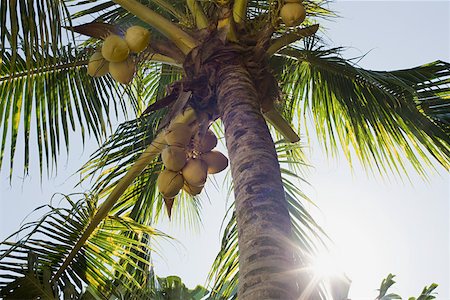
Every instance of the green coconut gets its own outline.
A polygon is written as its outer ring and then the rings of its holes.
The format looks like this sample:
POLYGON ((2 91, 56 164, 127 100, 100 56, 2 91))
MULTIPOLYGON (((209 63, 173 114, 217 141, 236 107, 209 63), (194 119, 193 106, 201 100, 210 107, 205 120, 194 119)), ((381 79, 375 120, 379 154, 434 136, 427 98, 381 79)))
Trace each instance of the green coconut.
POLYGON ((218 151, 212 151, 202 154, 200 158, 207 164, 207 172, 210 174, 215 174, 220 172, 224 170, 228 165, 228 161, 227 157, 220 152, 218 151))
POLYGON ((136 66, 134 62, 130 57, 126 60, 121 62, 111 62, 109 65, 109 71, 112 77, 118 82, 123 84, 127 84, 131 82, 134 77, 135 72, 136 70, 136 66))
POLYGON ((218 140, 214 133, 210 130, 208 130, 205 134, 203 138, 201 140, 197 150, 202 153, 208 152, 210 151, 217 146, 218 140))
POLYGON ((110 62, 120 62, 126 60, 129 55, 130 50, 128 46, 126 41, 119 36, 114 34, 111 34, 104 40, 102 48, 102 54, 104 58, 110 62))
POLYGON ((135 25, 137 26, 132 26, 128 28, 125 34, 125 40, 130 50, 135 53, 138 53, 146 49, 149 44, 151 36, 150 31, 145 28, 135 25))
POLYGON ((203 160, 199 159, 189 159, 186 164, 182 170, 182 174, 186 183, 192 186, 197 187, 203 186, 205 184, 207 177, 207 165, 203 160))
POLYGON ((306 16, 306 12, 304 7, 302 4, 298 2, 293 2, 295 3, 285 3, 282 7, 280 12, 280 16, 283 22, 286 26, 291 27, 299 25, 303 22, 306 16))
POLYGON ((109 71, 109 62, 106 60, 104 58, 100 51, 97 51, 90 57, 87 68, 87 72, 90 76, 95 77, 100 77, 106 75, 109 71))
POLYGON ((184 147, 189 144, 190 141, 192 136, 192 128, 186 124, 184 123, 174 123, 170 124, 166 131, 165 138, 167 145, 172 145, 185 148, 184 147))
POLYGON ((186 163, 186 156, 185 149, 180 147, 174 146, 169 146, 165 148, 164 148, 161 154, 161 157, 164 164, 167 169, 174 171, 179 171, 183 168, 186 163))
POLYGON ((165 198, 172 198, 176 196, 184 185, 184 181, 183 177, 179 172, 175 172, 165 169, 159 175, 157 181, 157 186, 159 191, 163 196, 165 198))

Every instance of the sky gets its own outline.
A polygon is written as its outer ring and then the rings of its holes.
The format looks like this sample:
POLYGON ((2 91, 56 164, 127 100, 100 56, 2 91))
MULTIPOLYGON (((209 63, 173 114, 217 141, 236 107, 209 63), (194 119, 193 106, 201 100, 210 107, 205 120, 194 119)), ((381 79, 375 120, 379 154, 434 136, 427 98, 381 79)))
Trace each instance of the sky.
MULTIPOLYGON (((306 178, 310 185, 304 184, 300 186, 315 203, 318 208, 310 206, 311 211, 333 241, 332 251, 338 263, 352 281, 349 297, 354 300, 374 299, 381 280, 391 273, 395 274, 397 283, 392 290, 405 298, 418 295, 423 286, 435 282, 439 284, 437 299, 450 299, 450 176, 437 162, 434 170, 428 169, 429 180, 425 181, 412 170, 408 170, 409 180, 404 176, 393 176, 389 178, 369 174, 356 163, 351 170, 344 157, 328 158, 316 141, 312 140, 305 150, 312 166, 306 178)), ((367 54, 359 63, 362 67, 375 70, 390 70, 412 67, 439 59, 450 62, 450 1, 338 1, 330 4, 330 8, 338 13, 340 18, 321 23, 322 28, 326 28, 330 45, 348 47, 343 55, 348 58, 367 54)), ((177 243, 164 245, 164 258, 155 259, 156 272, 161 275, 180 275, 189 287, 205 283, 207 273, 220 245, 220 226, 227 207, 222 190, 217 190, 210 182, 207 186, 208 197, 203 196, 203 226, 196 230, 179 230, 175 224, 166 222, 157 228, 178 239, 177 243)), ((49 201, 52 195, 57 192, 70 193, 78 179, 75 172, 96 148, 95 142, 84 145, 74 142, 69 156, 61 155, 57 174, 41 182, 37 171, 33 169, 29 177, 22 178, 20 170, 16 170, 12 184, 9 183, 8 167, 3 166, 0 175, 0 241, 17 228, 34 208, 49 201)), ((30 215, 28 221, 36 219, 39 215, 30 215)), ((221 174, 215 180, 220 183, 224 178, 221 174)))

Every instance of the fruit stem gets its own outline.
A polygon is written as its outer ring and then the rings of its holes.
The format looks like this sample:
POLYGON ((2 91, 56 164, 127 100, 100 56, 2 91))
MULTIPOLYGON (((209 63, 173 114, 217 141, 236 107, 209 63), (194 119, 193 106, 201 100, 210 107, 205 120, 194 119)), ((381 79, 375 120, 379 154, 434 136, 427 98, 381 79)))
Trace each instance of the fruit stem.
POLYGON ((202 29, 207 28, 209 24, 206 16, 203 10, 203 9, 196 0, 186 0, 189 9, 194 17, 194 19, 196 23, 198 29, 202 29))
MULTIPOLYGON (((123 178, 122 177, 107 198, 100 206, 92 219, 70 252, 61 266, 55 274, 51 281, 52 284, 57 281, 67 267, 72 261, 78 252, 100 223, 107 215, 117 201, 134 180, 146 167, 146 166, 158 156, 162 150, 162 145, 165 144, 165 132, 162 130, 127 172, 123 178)), ((174 118, 173 123, 183 122, 189 123, 196 119, 195 111, 192 108, 184 110, 186 111, 174 118)))
POLYGON ((220 30, 226 30, 227 35, 226 36, 228 40, 233 41, 237 41, 237 38, 234 26, 234 22, 233 22, 231 14, 230 15, 225 17, 221 19, 219 19, 217 27, 220 30))
POLYGON ((263 112, 262 113, 264 117, 270 124, 274 126, 274 128, 284 136, 289 142, 294 143, 299 141, 300 139, 299 137, 292 128, 291 126, 274 107, 273 108, 267 111, 263 112))
POLYGON ((174 59, 168 56, 163 55, 158 53, 150 53, 146 54, 144 59, 162 63, 182 68, 182 64, 174 59))
POLYGON ((267 53, 269 57, 276 53, 277 52, 281 49, 305 37, 310 36, 316 33, 320 25, 317 24, 310 26, 284 35, 278 38, 272 40, 272 45, 268 48, 267 53))
POLYGON ((116 3, 157 30, 165 36, 170 40, 185 54, 189 53, 190 51, 198 45, 197 41, 191 36, 173 23, 144 5, 135 0, 112 0, 116 3))
POLYGON ((238 24, 244 23, 246 19, 246 14, 247 4, 248 0, 235 0, 233 6, 233 18, 235 23, 238 24))

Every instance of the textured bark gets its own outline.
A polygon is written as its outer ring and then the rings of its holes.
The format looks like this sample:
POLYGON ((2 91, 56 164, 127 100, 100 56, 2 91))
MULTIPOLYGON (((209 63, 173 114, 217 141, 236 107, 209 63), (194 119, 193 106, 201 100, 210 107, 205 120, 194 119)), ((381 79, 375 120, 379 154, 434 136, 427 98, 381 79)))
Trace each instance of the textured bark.
POLYGON ((281 299, 285 300, 296 299, 296 289, 292 271, 294 267, 293 250, 289 242, 291 234, 291 226, 289 214, 287 209, 275 147, 266 124, 260 112, 256 90, 248 72, 241 66, 226 65, 219 69, 217 92, 219 110, 225 127, 225 136, 229 155, 234 188, 238 229, 239 256, 239 283, 238 300, 263 299, 281 299))

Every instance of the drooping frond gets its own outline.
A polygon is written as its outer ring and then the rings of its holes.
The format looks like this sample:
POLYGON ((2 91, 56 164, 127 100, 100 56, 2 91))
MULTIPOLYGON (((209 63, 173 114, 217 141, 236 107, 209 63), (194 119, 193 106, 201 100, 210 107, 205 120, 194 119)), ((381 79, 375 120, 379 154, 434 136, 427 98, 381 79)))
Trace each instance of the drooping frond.
MULTIPOLYGON (((64 0, 44 1, 20 1, 0 0, 0 57, 3 57, 3 52, 8 51, 12 54, 10 60, 10 72, 13 73, 16 66, 16 60, 20 54, 30 64, 35 59, 42 63, 42 56, 46 53, 50 57, 56 57, 59 52, 59 48, 64 44, 63 39, 68 40, 72 40, 71 36, 61 28, 66 25, 70 25, 70 14, 64 0)), ((18 64, 21 64, 19 59, 18 64)))
MULTIPOLYGON (((86 18, 88 16, 95 16, 95 21, 100 21, 113 24, 135 24, 140 22, 136 16, 130 13, 112 1, 101 1, 99 0, 89 1, 89 7, 86 8, 86 1, 78 0, 65 0, 68 2, 73 2, 74 9, 79 6, 84 9, 77 11, 72 14, 72 19, 76 20, 82 17, 86 18)), ((185 26, 190 24, 190 18, 186 15, 187 9, 185 0, 173 0, 169 1, 165 0, 145 0, 140 2, 161 15, 167 19, 175 22, 179 22, 185 26)))
POLYGON ((122 264, 122 260, 131 262, 133 258, 139 258, 133 266, 134 269, 149 268, 151 261, 142 259, 138 254, 150 250, 148 240, 141 241, 126 236, 125 233, 131 233, 136 236, 145 236, 153 238, 163 235, 152 228, 138 223, 127 217, 109 216, 103 220, 97 229, 78 252, 73 262, 66 268, 54 287, 51 281, 56 270, 62 262, 96 212, 97 198, 87 195, 79 195, 83 198, 77 202, 72 202, 71 197, 78 197, 80 196, 64 196, 67 208, 55 208, 51 206, 46 206, 50 211, 43 216, 39 221, 27 223, 16 233, 0 244, 0 287, 2 296, 6 296, 15 290, 15 280, 20 280, 31 271, 27 266, 29 253, 35 255, 34 270, 40 277, 45 273, 43 285, 50 284, 53 288, 52 292, 57 295, 65 289, 68 283, 75 285, 78 293, 82 290, 83 286, 88 284, 106 296, 116 289, 112 283, 117 279, 120 279, 121 287, 130 290, 141 288, 141 283, 136 281, 122 264), (11 241, 16 234, 23 237, 18 241, 11 241))
POLYGON ((450 115, 449 97, 450 93, 450 64, 439 61, 411 69, 387 72, 371 71, 356 67, 335 53, 338 49, 290 49, 282 50, 280 55, 272 58, 272 64, 285 66, 280 78, 286 98, 285 107, 288 116, 302 116, 306 119, 307 115, 312 115, 315 129, 319 139, 328 151, 335 152, 340 146, 351 164, 353 154, 366 166, 375 166, 382 174, 388 170, 403 171, 406 165, 405 160, 409 161, 418 172, 424 175, 424 163, 431 166, 430 154, 446 168, 450 166, 450 133, 448 119, 450 115))
POLYGON ((76 129, 80 130, 83 141, 86 134, 93 134, 99 141, 107 130, 109 121, 108 114, 116 106, 115 101, 121 102, 117 92, 115 83, 108 77, 93 79, 86 74, 86 66, 87 54, 79 52, 69 46, 60 48, 55 56, 44 54, 35 53, 35 57, 31 62, 20 55, 15 57, 13 62, 13 54, 8 51, 3 53, 2 62, 0 69, 0 96, 2 100, 0 107, 1 135, 0 163, 2 162, 8 145, 10 149, 9 154, 10 166, 12 171, 17 140, 19 133, 24 135, 24 156, 25 172, 27 172, 30 159, 30 141, 32 134, 36 136, 41 171, 46 168, 52 163, 57 164, 57 156, 60 152, 63 144, 68 151, 69 145, 70 132, 76 129), (10 74, 11 64, 15 63, 14 72, 10 74), (52 61, 52 64, 40 64, 41 60, 45 62, 52 61))
MULTIPOLYGON (((306 195, 302 193, 298 182, 304 180, 290 170, 297 168, 296 164, 306 164, 301 158, 292 154, 301 150, 297 149, 293 149, 294 146, 279 142, 276 147, 279 159, 282 165, 281 170, 284 189, 293 227, 292 243, 294 244, 298 253, 298 260, 299 266, 307 266, 312 262, 300 258, 309 258, 313 257, 319 247, 323 244, 326 237, 324 232, 307 211, 304 202, 310 202, 306 195)), ((233 205, 228 210, 232 213, 224 230, 221 247, 210 271, 208 279, 212 286, 211 290, 214 299, 236 299, 237 295, 238 273, 239 266, 238 259, 238 238, 237 225, 233 205)), ((302 280, 311 281, 311 274, 304 270, 299 270, 299 276, 302 280)), ((324 295, 323 287, 320 284, 314 287, 314 294, 319 295, 324 295)), ((297 144, 295 147, 300 148, 297 144)))

